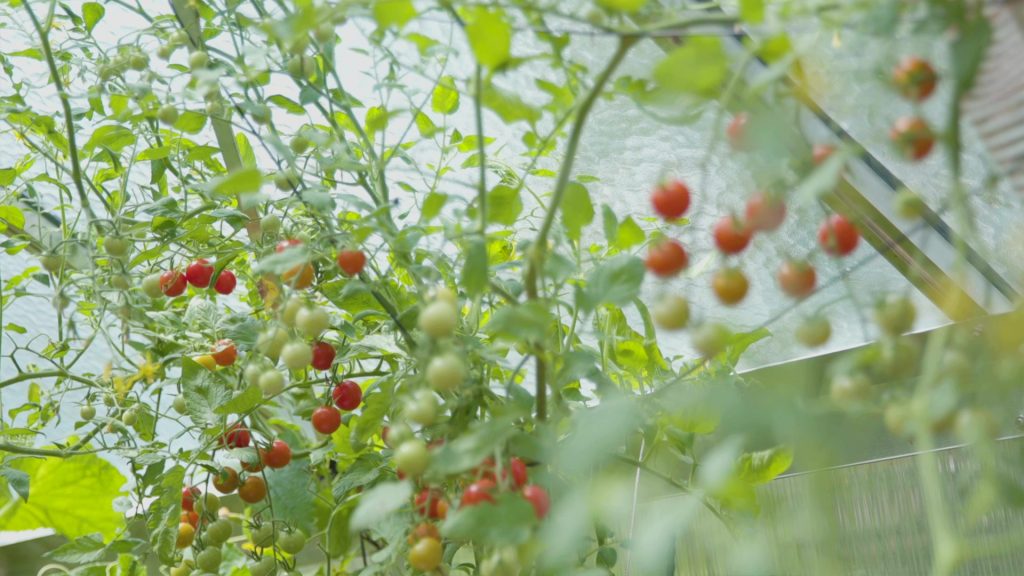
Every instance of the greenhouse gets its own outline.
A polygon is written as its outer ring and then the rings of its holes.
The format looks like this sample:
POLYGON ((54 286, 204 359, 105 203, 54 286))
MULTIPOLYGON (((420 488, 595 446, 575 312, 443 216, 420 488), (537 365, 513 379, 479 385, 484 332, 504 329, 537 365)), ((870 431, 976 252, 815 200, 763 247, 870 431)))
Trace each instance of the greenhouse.
POLYGON ((622 575, 1020 575, 1024 568, 1024 2, 1011 0, 0 0, 0 576, 5 575, 622 575))

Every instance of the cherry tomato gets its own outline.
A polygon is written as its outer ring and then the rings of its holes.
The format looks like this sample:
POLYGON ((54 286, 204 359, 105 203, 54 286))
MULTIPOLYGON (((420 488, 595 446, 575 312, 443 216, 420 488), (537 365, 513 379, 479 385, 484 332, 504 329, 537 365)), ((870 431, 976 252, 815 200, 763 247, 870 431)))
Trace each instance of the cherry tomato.
POLYGON ((256 384, 261 390, 265 397, 269 397, 274 396, 280 393, 284 390, 286 383, 285 376, 278 370, 270 368, 260 374, 256 384))
POLYGON ((336 260, 339 267, 343 272, 349 276, 357 276, 363 269, 366 262, 366 255, 360 250, 343 250, 338 253, 336 260))
POLYGON ((453 353, 446 353, 434 357, 428 364, 426 371, 426 381, 436 392, 449 392, 458 388, 464 382, 466 374, 465 366, 461 358, 453 353))
POLYGON ((228 429, 221 441, 222 445, 232 448, 244 448, 249 446, 251 439, 249 430, 240 423, 237 423, 228 429))
POLYGON ((179 118, 179 112, 172 104, 167 104, 159 108, 158 113, 158 118, 164 125, 172 125, 176 123, 179 118))
POLYGON ((127 240, 119 236, 108 236, 104 241, 103 247, 107 254, 114 257, 124 256, 128 251, 130 247, 127 240))
POLYGON ((729 215, 724 217, 717 222, 714 227, 713 232, 715 244, 722 253, 727 254, 736 254, 743 251, 749 244, 753 233, 753 229, 733 216, 729 215))
POLYGON ((415 502, 415 509, 421 515, 433 519, 444 519, 447 511, 447 504, 441 491, 436 489, 424 489, 416 495, 415 502))
POLYGON ((678 330, 684 328, 688 323, 690 314, 688 301, 680 295, 668 294, 660 298, 651 309, 652 316, 656 324, 660 327, 667 330, 678 330))
MULTIPOLYGON (((314 271, 312 265, 308 263, 304 263, 294 267, 283 273, 281 277, 283 283, 291 286, 296 289, 302 289, 310 287, 314 279, 314 271)), ((282 253, 290 248, 301 246, 303 244, 301 240, 293 239, 279 241, 275 248, 275 252, 282 253)))
POLYGON ((903 97, 914 102, 921 102, 931 96, 935 89, 938 80, 938 76, 934 69, 927 61, 915 56, 905 56, 893 70, 892 77, 894 85, 903 97))
POLYGON ((749 286, 746 276, 737 268, 730 267, 717 271, 713 277, 712 282, 712 286, 713 290, 720 301, 725 304, 731 306, 736 304, 743 300, 748 290, 749 286))
POLYGON ((509 466, 503 471, 503 477, 507 478, 510 473, 511 475, 514 487, 519 488, 523 487, 528 482, 528 470, 524 461, 517 457, 512 457, 509 462, 509 466))
POLYGON ((664 239, 659 242, 650 246, 645 262, 646 268, 658 277, 670 277, 676 275, 688 266, 688 256, 682 245, 674 239, 664 239))
POLYGON ((436 570, 442 562, 443 548, 439 540, 432 537, 426 537, 421 539, 412 546, 408 555, 408 559, 410 566, 417 570, 428 572, 436 570))
MULTIPOLYGON (((162 274, 158 273, 154 273, 144 277, 140 285, 144 294, 151 299, 159 298, 164 296, 162 282, 161 283, 162 274)), ((61 257, 61 262, 57 264, 58 270, 63 264, 63 260, 61 257)), ((55 272, 55 270, 51 270, 51 272, 55 272)))
POLYGON ((440 533, 436 525, 426 522, 424 522, 417 525, 410 533, 407 539, 408 543, 412 545, 424 538, 433 538, 437 540, 441 539, 440 533))
POLYGON ((160 279, 160 288, 164 295, 171 297, 175 297, 184 293, 187 287, 187 283, 186 276, 177 270, 170 270, 161 274, 160 279))
POLYGON ((204 288, 209 286, 214 270, 214 266, 209 263, 207 259, 199 259, 188 266, 186 270, 186 278, 189 283, 198 288, 204 288))
POLYGON ((223 494, 228 494, 235 491, 239 485, 239 478, 236 470, 230 467, 222 467, 215 475, 212 481, 214 488, 223 494))
POLYGON ((871 393, 872 383, 865 375, 857 373, 852 374, 842 374, 837 376, 831 381, 830 388, 830 395, 833 401, 839 404, 854 403, 861 402, 869 397, 871 393))
POLYGON ((285 366, 291 370, 302 370, 312 362, 312 350, 310 346, 304 342, 300 341, 292 341, 285 345, 281 351, 281 358, 285 366))
POLYGON ((306 337, 312 339, 316 339, 326 330, 330 327, 330 317, 328 313, 324 308, 317 306, 303 307, 298 310, 295 315, 295 326, 306 337))
POLYGON ((438 299, 426 305, 421 311, 418 318, 418 324, 421 330, 432 338, 437 339, 445 338, 452 335, 458 326, 459 316, 458 310, 454 304, 444 299, 438 299))
POLYGON ((198 527, 200 517, 198 513, 194 511, 183 511, 180 516, 180 523, 187 523, 194 528, 198 527))
POLYGON ((875 305, 874 318, 883 333, 892 336, 900 335, 911 330, 916 318, 916 310, 912 301, 907 297, 892 295, 875 305))
POLYGON ((314 369, 322 371, 329 370, 336 356, 336 352, 333 346, 326 342, 321 341, 315 344, 312 349, 312 356, 311 365, 314 369))
POLYGON ((193 511, 195 500, 200 494, 199 488, 192 486, 194 487, 185 487, 182 489, 181 508, 186 511, 193 511))
POLYGON ((235 274, 229 270, 223 270, 218 276, 214 284, 215 291, 223 295, 228 295, 232 293, 237 284, 237 279, 235 274))
POLYGON ((787 295, 794 298, 801 299, 810 295, 814 290, 816 282, 816 274, 815 270, 811 264, 805 261, 786 260, 783 264, 778 273, 778 281, 781 288, 787 295))
POLYGON ((195 529, 190 523, 181 523, 179 526, 176 541, 176 547, 180 549, 189 547, 194 540, 195 534, 195 529))
POLYGON ((196 556, 196 564, 199 569, 207 572, 218 573, 222 558, 220 547, 211 547, 206 548, 196 556))
POLYGON ((804 320, 797 328, 795 333, 796 339, 805 346, 813 348, 820 346, 827 342, 831 335, 831 326, 827 318, 817 315, 804 320))
POLYGON ((332 397, 336 405, 341 409, 347 411, 351 411, 357 408, 361 402, 362 396, 362 390, 358 383, 351 380, 347 380, 336 385, 332 392, 332 397))
POLYGON ((687 186, 679 180, 672 180, 658 186, 651 196, 651 201, 656 213, 666 220, 676 220, 685 214, 690 204, 690 192, 687 186))
POLYGON ((726 134, 731 147, 735 150, 745 150, 748 144, 746 133, 750 115, 746 112, 740 112, 733 117, 726 129, 726 134))
POLYGON ((341 414, 336 408, 329 406, 322 406, 315 409, 311 417, 311 421, 313 426, 316 431, 322 434, 329 435, 336 431, 341 426, 341 414))
POLYGON ((718 355, 728 346, 732 336, 732 332, 725 325, 715 322, 706 322, 695 329, 692 335, 692 342, 695 349, 705 358, 711 358, 718 355))
POLYGON ((267 491, 266 485, 262 477, 253 474, 246 477, 242 483, 238 490, 239 497, 244 501, 251 504, 261 501, 266 497, 267 491))
POLYGON ((491 480, 485 478, 472 483, 464 490, 460 503, 460 508, 472 506, 487 502, 493 504, 495 501, 491 493, 496 487, 495 483, 491 480))
POLYGON ((831 145, 818 143, 813 146, 812 151, 812 158, 815 165, 819 165, 825 162, 835 151, 835 147, 831 145))
POLYGON ((784 221, 786 214, 786 205, 782 198, 777 195, 761 192, 757 192, 747 199, 745 214, 747 224, 752 230, 769 232, 778 229, 784 221))
POLYGON ((261 452, 261 461, 267 466, 271 468, 282 468, 288 465, 291 461, 292 453, 290 448, 287 443, 279 439, 273 441, 269 449, 261 452))
POLYGON ((240 461, 243 471, 254 473, 262 471, 265 467, 264 463, 262 461, 262 451, 258 449, 251 449, 246 452, 252 455, 240 461))
POLYGON ((415 438, 403 442, 394 452, 393 456, 397 468, 400 473, 410 476, 418 476, 424 472, 430 463, 430 454, 425 443, 419 439, 415 438))
POLYGON ((825 252, 833 256, 846 256, 856 249, 859 239, 859 234, 854 224, 840 214, 833 214, 820 227, 818 233, 818 240, 820 245, 825 252))
POLYGON ((230 366, 236 361, 238 353, 235 344, 229 339, 221 339, 211 348, 211 355, 218 366, 230 366))
POLYGON ((217 363, 213 356, 209 354, 201 355, 194 358, 195 362, 202 366, 208 370, 215 370, 217 367, 217 363))
POLYGON ((523 488, 522 493, 525 498, 531 503, 538 519, 543 519, 547 514, 550 507, 550 499, 546 490, 538 485, 528 485, 523 488))
POLYGON ((934 133, 925 121, 918 117, 900 117, 894 124, 890 132, 890 139, 903 157, 916 161, 926 158, 934 147, 935 139, 934 133))

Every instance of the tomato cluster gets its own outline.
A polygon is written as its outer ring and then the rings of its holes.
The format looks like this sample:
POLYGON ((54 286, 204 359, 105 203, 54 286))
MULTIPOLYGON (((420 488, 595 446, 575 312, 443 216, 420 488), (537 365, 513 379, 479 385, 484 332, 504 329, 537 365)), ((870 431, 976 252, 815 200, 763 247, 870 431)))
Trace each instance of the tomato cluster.
MULTIPOLYGON (((892 71, 892 82, 901 96, 916 104, 927 100, 934 92, 938 82, 938 76, 934 69, 927 61, 915 56, 906 56, 892 71)), ((905 158, 915 161, 921 161, 929 155, 935 145, 935 135, 926 121, 919 116, 905 116, 896 120, 890 132, 890 138, 898 152, 905 158)))

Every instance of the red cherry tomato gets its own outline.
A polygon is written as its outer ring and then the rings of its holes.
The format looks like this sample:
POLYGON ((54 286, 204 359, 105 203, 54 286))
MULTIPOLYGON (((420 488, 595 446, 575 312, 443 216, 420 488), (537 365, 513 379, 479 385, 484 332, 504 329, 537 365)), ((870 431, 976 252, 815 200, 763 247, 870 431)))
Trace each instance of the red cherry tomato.
POLYGON ((215 268, 205 259, 199 259, 188 266, 186 270, 186 278, 188 283, 199 288, 204 288, 209 286, 215 268))
POLYGON ((749 120, 749 114, 746 112, 740 112, 733 117, 726 129, 726 134, 731 147, 735 150, 742 150, 746 148, 748 144, 746 131, 749 120))
POLYGON ((267 466, 271 468, 282 468, 288 465, 291 461, 292 453, 290 448, 287 443, 282 440, 274 440, 269 449, 261 451, 261 461, 267 466))
POLYGON ((859 234, 854 224, 840 214, 833 214, 820 227, 818 233, 819 243, 824 251, 833 256, 844 256, 854 251, 859 241, 859 234))
POLYGON ((893 71, 892 77, 894 85, 903 97, 914 102, 920 102, 926 100, 934 91, 938 80, 938 76, 934 69, 927 61, 915 56, 907 56, 897 65, 893 71))
POLYGON ((510 473, 514 487, 519 488, 523 487, 528 482, 528 470, 524 461, 516 457, 512 457, 509 462, 509 466, 503 471, 503 476, 507 478, 510 473))
POLYGON ((228 366, 234 364, 238 355, 236 346, 231 339, 222 339, 215 344, 211 349, 211 355, 218 366, 228 366))
POLYGON ((366 256, 361 250, 341 250, 337 256, 337 265, 349 276, 357 276, 363 269, 366 262, 366 256))
POLYGON ((818 143, 814 145, 812 149, 812 155, 814 164, 819 165, 826 161, 835 151, 835 147, 831 145, 818 143))
POLYGON ((682 245, 674 239, 664 239, 659 242, 650 246, 645 263, 648 270, 660 277, 670 277, 676 275, 688 266, 688 256, 682 245))
POLYGON ((546 490, 540 486, 534 485, 528 485, 523 488, 522 493, 524 497, 530 502, 534 509, 538 519, 543 519, 547 514, 550 507, 550 499, 546 490))
POLYGON ((336 385, 332 392, 333 399, 336 405, 343 410, 350 411, 358 407, 361 402, 362 396, 362 390, 358 383, 351 380, 347 380, 336 385))
POLYGON ((275 247, 275 252, 281 253, 290 248, 300 246, 304 243, 300 240, 296 239, 286 239, 278 242, 275 247))
POLYGON ((214 284, 215 291, 223 295, 228 295, 232 293, 237 284, 237 279, 235 274, 229 270, 223 270, 218 276, 214 284))
POLYGON ((467 507, 477 505, 486 502, 493 504, 495 501, 491 493, 496 487, 494 482, 488 479, 483 479, 475 482, 466 487, 460 502, 460 507, 467 507))
POLYGON ((239 484, 239 479, 238 474, 232 467, 224 467, 216 473, 212 482, 215 488, 220 492, 224 494, 230 493, 237 489, 239 484))
POLYGON ((890 132, 890 139, 902 156, 910 160, 918 161, 928 156, 934 147, 935 137, 931 129, 925 121, 918 117, 901 117, 894 124, 890 132))
POLYGON ((249 430, 240 423, 237 423, 228 429, 221 441, 224 446, 232 448, 244 448, 250 446, 251 436, 249 430))
POLYGON ((321 341, 315 344, 312 349, 312 356, 311 365, 314 369, 322 371, 329 370, 336 356, 336 352, 333 346, 326 342, 321 341))
POLYGON ((336 431, 341 425, 341 414, 336 408, 329 406, 321 406, 314 410, 311 419, 312 424, 315 430, 322 434, 329 435, 336 431))
POLYGON ((258 502, 265 498, 267 493, 267 487, 262 477, 258 475, 249 475, 244 480, 238 490, 239 497, 244 501, 248 503, 253 503, 258 502))
POLYGON ((181 508, 186 511, 193 511, 195 500, 201 493, 198 487, 191 486, 182 488, 181 508))
MULTIPOLYGON (((314 280, 314 270, 312 264, 308 263, 304 263, 296 266, 284 272, 281 276, 282 282, 296 289, 302 289, 310 287, 314 280)), ((303 242, 297 239, 287 239, 279 242, 275 248, 276 252, 281 253, 290 248, 301 246, 303 242)))
POLYGON ((161 290, 166 296, 175 297, 184 293, 187 287, 187 281, 186 276, 177 270, 169 270, 161 274, 160 279, 160 286, 161 290))
POLYGON ((717 222, 714 227, 713 232, 715 244, 722 253, 727 254, 736 254, 743 251, 749 244, 753 231, 750 227, 739 221, 736 217, 730 215, 724 217, 717 222))
POLYGON ((745 214, 746 223, 752 230, 763 231, 774 231, 780 227, 786 217, 786 205, 781 197, 763 192, 757 192, 747 199, 745 214))
POLYGON ((799 261, 787 260, 780 269, 778 275, 778 281, 781 288, 786 294, 794 298, 801 299, 807 297, 814 291, 816 282, 816 273, 814 268, 806 261, 799 261))
POLYGON ((194 528, 198 526, 200 520, 200 516, 197 512, 189 510, 190 511, 183 511, 180 516, 180 523, 188 524, 194 528))
POLYGON ((415 501, 415 509, 421 515, 433 519, 444 519, 447 511, 447 504, 441 491, 436 489, 424 489, 417 494, 415 501))
POLYGON ((690 192, 687 186, 682 182, 678 180, 674 180, 658 185, 651 197, 652 204, 656 213, 666 220, 674 220, 679 218, 685 214, 689 207, 690 203, 690 192))

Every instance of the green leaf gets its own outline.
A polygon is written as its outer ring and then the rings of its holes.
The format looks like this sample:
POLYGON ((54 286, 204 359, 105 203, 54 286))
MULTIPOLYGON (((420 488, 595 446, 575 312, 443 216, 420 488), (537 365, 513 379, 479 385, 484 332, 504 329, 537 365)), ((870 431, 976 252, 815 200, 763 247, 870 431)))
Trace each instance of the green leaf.
POLYGON ((252 167, 244 167, 209 181, 204 187, 209 191, 217 194, 232 195, 249 193, 258 191, 262 183, 263 176, 259 169, 252 167))
POLYGON ((9 226, 20 229, 24 229, 25 223, 25 218, 23 213, 18 207, 11 205, 0 205, 0 231, 6 230, 9 226))
POLYGON ((222 419, 216 409, 228 401, 231 397, 231 393, 219 378, 190 358, 182 357, 182 375, 180 381, 188 413, 195 424, 201 428, 210 428, 218 426, 222 419))
POLYGON ((504 122, 509 123, 520 121, 526 121, 532 125, 541 117, 541 111, 527 104, 519 98, 500 89, 494 85, 490 85, 484 90, 482 100, 483 105, 497 114, 504 122))
POLYGON ((431 97, 431 107, 434 112, 445 114, 451 114, 458 110, 460 101, 460 97, 458 91, 456 90, 453 77, 447 75, 442 77, 435 87, 431 97))
POLYGON ((461 274, 461 284, 470 296, 474 296, 483 292, 488 283, 489 275, 488 253, 486 242, 482 239, 472 240, 466 250, 465 262, 461 274))
POLYGON ((486 327, 486 331, 497 338, 515 341, 540 341, 544 339, 554 319, 545 306, 536 302, 527 302, 527 303, 502 307, 495 311, 486 327))
POLYGON ((24 471, 6 466, 0 467, 0 476, 6 479, 9 485, 19 496, 23 501, 28 502, 30 493, 30 476, 24 471))
POLYGON ((18 173, 14 168, 6 168, 4 169, 0 169, 0 186, 8 186, 13 184, 18 173))
POLYGON ((448 197, 446 194, 435 192, 430 192, 424 200, 421 215, 421 221, 428 222, 437 216, 447 201, 448 197))
POLYGON ((957 89, 961 93, 965 93, 970 90, 990 44, 992 35, 991 23, 985 18, 970 18, 960 23, 960 32, 956 36, 951 48, 952 60, 952 70, 957 89))
POLYGON ((567 231, 567 235, 574 240, 579 240, 582 228, 590 224, 595 216, 595 211, 587 189, 583 185, 576 182, 570 182, 565 191, 561 207, 562 221, 567 231))
POLYGON ((105 125, 96 129, 83 147, 83 151, 88 151, 100 148, 105 148, 115 152, 119 152, 136 141, 136 136, 134 132, 125 126, 117 125, 105 125))
POLYGON ((502 11, 478 8, 468 11, 465 28, 469 43, 478 63, 491 69, 497 68, 509 60, 511 46, 512 30, 502 11))
POLYGON ((249 386, 246 389, 215 409, 215 413, 223 415, 230 414, 240 414, 248 412, 257 406, 262 399, 262 392, 258 386, 249 386))
POLYGON ((742 20, 748 23, 755 24, 763 22, 765 10, 765 4, 764 0, 740 0, 739 12, 742 20))
POLYGON ((431 138, 438 130, 436 125, 424 112, 418 112, 415 117, 415 123, 420 134, 423 138, 431 138))
POLYGON ((367 110, 366 121, 366 128, 367 132, 372 133, 384 130, 387 127, 389 119, 389 114, 387 110, 381 107, 375 106, 367 110))
POLYGON ((58 562, 74 564, 85 564, 100 561, 106 554, 106 545, 101 534, 97 533, 92 533, 65 543, 56 549, 47 552, 45 556, 58 562))
POLYGON ((270 500, 274 505, 274 515, 275 519, 286 521, 309 533, 313 532, 314 506, 313 500, 314 494, 314 487, 311 472, 308 466, 292 464, 283 468, 267 471, 267 483, 270 500))
POLYGON ((31 479, 32 497, 30 502, 17 500, 6 503, 0 511, 0 525, 6 530, 15 531, 50 528, 69 539, 97 532, 110 539, 124 524, 124 516, 114 510, 113 500, 121 495, 121 489, 127 480, 114 466, 98 456, 87 454, 64 459, 54 458, 21 459, 10 463, 9 467, 28 474, 31 479))
POLYGON ((282 95, 273 95, 268 98, 270 103, 274 104, 289 113, 296 115, 305 115, 305 109, 300 105, 294 101, 282 95))
POLYGON ((412 485, 407 481, 401 482, 387 482, 379 484, 363 493, 356 508, 351 517, 350 526, 353 531, 358 531, 373 526, 408 503, 408 501, 412 494, 412 485))
POLYGON ((767 483, 786 471, 792 465, 793 453, 788 447, 776 447, 771 449, 744 454, 739 459, 739 473, 742 480, 754 484, 767 483))
POLYGON ((641 243, 645 240, 646 236, 642 228, 634 222, 631 216, 627 216, 618 226, 617 235, 614 246, 622 251, 641 243))
POLYGON ((206 123, 207 119, 207 115, 191 111, 185 111, 180 114, 178 119, 174 125, 174 128, 180 131, 192 134, 197 134, 202 130, 206 123))
POLYGON ((500 183, 487 193, 488 212, 487 216, 488 222, 509 226, 516 223, 524 207, 518 190, 500 183))
POLYGON ((636 256, 625 254, 620 254, 607 260, 594 269, 590 274, 585 287, 582 292, 583 300, 579 305, 585 310, 592 310, 603 304, 622 306, 629 304, 637 295, 645 276, 645 267, 642 260, 636 256))
POLYGON ((87 31, 91 32, 99 21, 103 18, 105 11, 104 6, 96 2, 85 2, 82 7, 82 13, 87 31))
POLYGON ((647 0, 596 0, 597 4, 603 8, 613 11, 625 12, 629 13, 636 12, 643 8, 647 4, 647 0))
POLYGON ((654 79, 662 88, 675 92, 692 93, 707 97, 713 97, 727 77, 728 69, 728 60, 720 38, 712 37, 692 36, 687 39, 683 45, 671 51, 654 69, 654 79))
POLYGON ((504 444, 508 438, 517 432, 513 417, 504 417, 478 423, 463 432, 454 440, 446 443, 435 450, 432 456, 429 474, 440 478, 464 472, 480 465, 488 456, 492 456, 495 450, 504 444))
POLYGON ((453 514, 449 515, 442 527, 442 532, 445 537, 457 540, 468 540, 485 545, 519 545, 529 539, 533 526, 538 522, 532 505, 524 498, 515 492, 498 494, 495 504, 484 503, 479 505, 461 508, 453 514))
POLYGON ((146 149, 139 153, 136 159, 140 161, 147 160, 155 160, 168 157, 172 153, 172 148, 169 144, 164 146, 154 147, 146 149))
POLYGON ((400 28, 417 15, 417 12, 411 0, 380 0, 373 3, 373 17, 381 28, 395 27, 400 28))
POLYGON ((602 204, 602 221, 606 242, 610 245, 612 245, 617 237, 618 231, 618 223, 617 218, 611 207, 606 204, 602 204))

